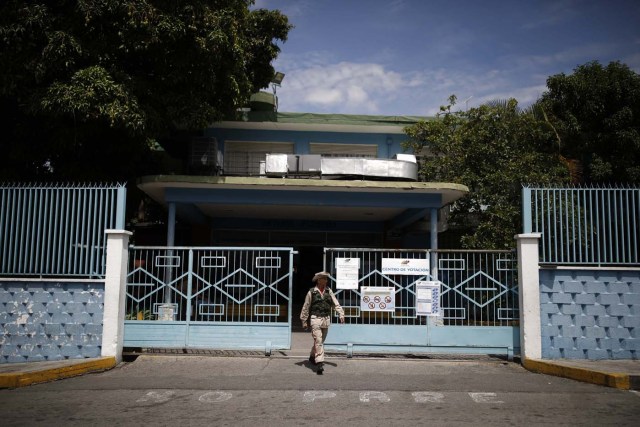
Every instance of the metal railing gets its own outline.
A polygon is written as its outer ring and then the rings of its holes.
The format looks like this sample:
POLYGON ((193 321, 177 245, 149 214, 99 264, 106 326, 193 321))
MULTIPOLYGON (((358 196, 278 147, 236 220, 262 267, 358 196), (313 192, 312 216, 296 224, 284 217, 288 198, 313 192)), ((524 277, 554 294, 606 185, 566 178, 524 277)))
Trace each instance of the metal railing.
POLYGON ((429 250, 404 250, 382 249, 352 248, 325 248, 325 270, 331 273, 333 282, 331 285, 341 305, 345 311, 345 324, 408 325, 426 324, 426 317, 416 315, 415 292, 415 286, 417 281, 431 280, 429 275, 395 275, 383 274, 382 267, 383 259, 396 259, 409 260, 416 259, 429 260, 429 250), (361 310, 362 286, 369 287, 395 287, 395 308, 394 312, 366 311, 361 310), (336 264, 338 259, 359 259, 358 280, 358 289, 336 289, 335 282, 337 274, 336 264))
POLYGON ((124 229, 126 189, 124 185, 51 185, 19 184, 0 186, 0 275, 13 276, 61 276, 99 278, 104 277, 105 271, 106 241, 105 229, 124 229))
POLYGON ((634 188, 553 188, 523 187, 523 233, 541 233, 540 252, 540 262, 561 265, 565 264, 604 265, 640 265, 640 189, 634 188))
POLYGON ((179 247, 131 247, 129 253, 129 264, 126 295, 126 320, 157 320, 202 322, 289 323, 292 278, 292 249, 286 248, 179 247))
MULTIPOLYGON (((440 300, 440 314, 435 321, 447 326, 513 326, 519 323, 519 305, 517 293, 517 260, 516 253, 512 251, 448 251, 326 248, 325 252, 325 267, 335 281, 336 273, 336 260, 340 258, 359 259, 358 289, 336 289, 335 293, 345 311, 346 324, 413 325, 427 324, 427 317, 418 315, 416 311, 416 284, 420 281, 441 281, 440 300), (431 259, 436 261, 437 277, 432 277, 428 274, 416 275, 397 275, 383 274, 381 267, 383 258, 414 259, 431 259), (395 310, 391 312, 361 311, 361 286, 378 287, 393 287, 395 291, 395 310)), ((332 286, 335 290, 335 282, 332 286)))
POLYGON ((441 300, 441 315, 444 325, 457 326, 513 326, 519 324, 519 313, 517 259, 516 251, 450 250, 437 250, 438 267, 437 272, 438 280, 442 283, 441 300))

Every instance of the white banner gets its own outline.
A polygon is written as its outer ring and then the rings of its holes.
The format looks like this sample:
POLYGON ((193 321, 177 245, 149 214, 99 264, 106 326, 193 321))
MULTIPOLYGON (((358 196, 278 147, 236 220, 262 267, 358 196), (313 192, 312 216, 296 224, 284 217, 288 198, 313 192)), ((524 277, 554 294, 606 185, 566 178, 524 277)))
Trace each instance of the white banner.
POLYGON ((336 258, 336 289, 358 289, 360 258, 336 258))
POLYGON ((416 315, 423 316, 440 316, 440 308, 439 304, 440 298, 440 282, 434 281, 416 281, 416 315))
POLYGON ((391 275, 429 275, 429 259, 415 259, 393 258, 382 258, 382 274, 391 275))

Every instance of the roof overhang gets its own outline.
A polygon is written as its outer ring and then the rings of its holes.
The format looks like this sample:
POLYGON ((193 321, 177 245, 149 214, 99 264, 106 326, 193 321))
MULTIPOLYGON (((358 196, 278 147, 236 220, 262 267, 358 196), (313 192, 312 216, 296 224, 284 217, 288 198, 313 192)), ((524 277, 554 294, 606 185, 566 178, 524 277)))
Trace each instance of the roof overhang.
POLYGON ((221 121, 210 125, 210 128, 242 130, 279 131, 303 131, 308 132, 312 131, 325 132, 356 133, 393 134, 405 134, 404 126, 378 125, 370 125, 366 126, 350 124, 305 123, 260 122, 221 121))
POLYGON ((223 223, 233 220, 294 220, 348 222, 353 223, 372 222, 385 223, 387 229, 403 227, 425 217, 432 208, 441 208, 468 194, 468 187, 458 184, 444 183, 370 181, 350 181, 311 179, 189 176, 156 175, 139 178, 138 187, 155 201, 165 206, 173 202, 179 207, 178 213, 192 221, 196 220, 200 222, 213 218, 223 223))

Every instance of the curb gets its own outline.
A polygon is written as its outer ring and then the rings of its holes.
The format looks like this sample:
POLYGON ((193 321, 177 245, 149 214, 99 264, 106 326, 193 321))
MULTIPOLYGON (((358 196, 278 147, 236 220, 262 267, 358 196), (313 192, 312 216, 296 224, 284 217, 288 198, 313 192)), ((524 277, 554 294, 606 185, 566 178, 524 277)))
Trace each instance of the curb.
POLYGON ((606 386, 624 390, 637 389, 637 382, 635 378, 631 379, 629 374, 619 373, 602 372, 576 367, 567 366, 539 360, 527 359, 522 359, 522 365, 529 371, 571 379, 583 382, 606 386))
POLYGON ((105 371, 116 366, 116 361, 115 357, 103 357, 84 362, 80 362, 69 366, 39 370, 35 370, 30 372, 21 372, 0 374, 0 389, 5 388, 15 388, 77 376, 88 373, 105 371))

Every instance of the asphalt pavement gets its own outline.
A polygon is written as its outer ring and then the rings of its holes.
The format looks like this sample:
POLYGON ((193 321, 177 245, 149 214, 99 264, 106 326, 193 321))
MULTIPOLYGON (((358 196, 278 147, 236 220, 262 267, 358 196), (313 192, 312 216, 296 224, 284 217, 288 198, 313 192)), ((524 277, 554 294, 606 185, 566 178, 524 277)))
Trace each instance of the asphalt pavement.
MULTIPOLYGON (((529 371, 625 390, 640 390, 640 360, 536 360, 530 359, 521 361, 517 359, 514 363, 519 363, 529 371)), ((101 372, 116 367, 116 359, 111 357, 85 359, 72 359, 60 361, 0 364, 0 388, 13 388, 73 377, 95 372, 101 372)), ((501 359, 484 355, 442 354, 394 354, 380 355, 355 353, 353 359, 372 361, 444 361, 453 362, 458 361, 495 362, 501 359)), ((127 353, 128 361, 140 357, 160 356, 189 357, 266 358, 264 352, 256 351, 235 351, 213 350, 156 349, 137 354, 127 353)), ((298 359, 303 360, 308 357, 311 340, 310 334, 295 331, 292 335, 291 350, 277 350, 267 357, 273 359, 298 359)), ((329 371, 333 360, 346 360, 346 355, 328 352, 327 365, 329 371)))
POLYGON ((233 426, 275 425, 280 426, 312 426, 321 424, 359 426, 509 426, 636 426, 640 410, 640 392, 606 387, 530 372, 520 364, 497 358, 477 356, 458 359, 398 357, 348 357, 336 354, 327 358, 324 375, 318 375, 305 355, 273 355, 269 357, 249 352, 224 355, 172 354, 168 352, 142 355, 103 372, 23 387, 0 390, 3 427, 51 425, 78 426, 200 425, 233 426))

